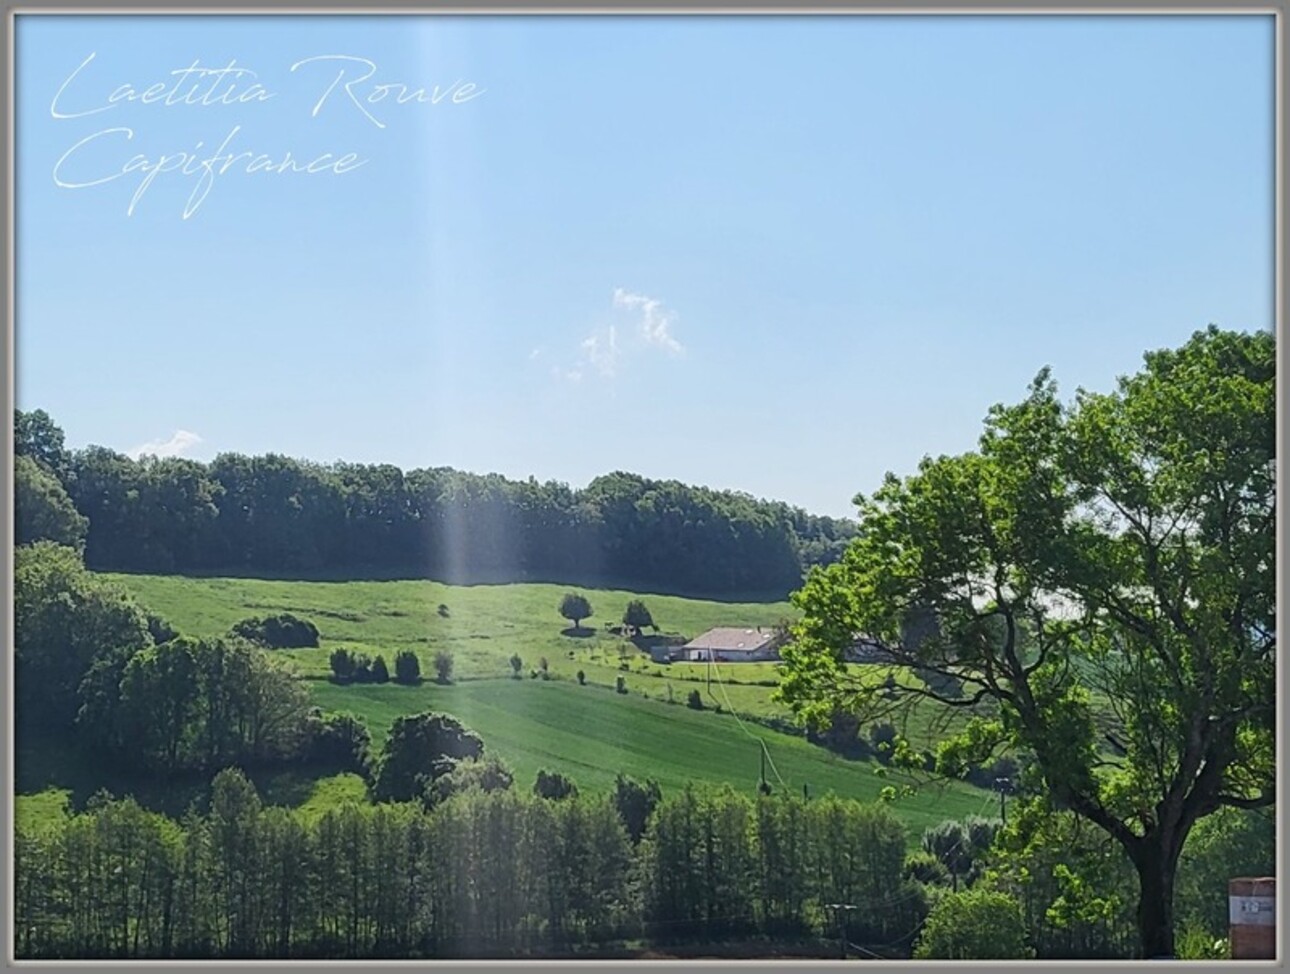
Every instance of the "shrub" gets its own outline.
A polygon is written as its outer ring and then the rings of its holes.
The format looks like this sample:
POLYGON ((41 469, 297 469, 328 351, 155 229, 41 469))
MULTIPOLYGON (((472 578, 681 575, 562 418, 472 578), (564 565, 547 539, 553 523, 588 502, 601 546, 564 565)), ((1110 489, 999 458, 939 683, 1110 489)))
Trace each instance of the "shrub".
POLYGON ((627 694, 626 682, 624 677, 618 675, 616 682, 616 692, 620 694, 627 694))
POLYGON ((354 667, 352 680, 356 683, 368 683, 372 682, 371 660, 366 654, 355 654, 354 661, 354 667))
POLYGON ((699 710, 704 710, 704 705, 700 691, 696 689, 690 691, 687 697, 687 705, 690 709, 699 710))
POLYGON ((577 796, 577 787, 570 779, 558 772, 549 772, 545 770, 539 770, 533 789, 533 793, 540 798, 551 800, 560 800, 577 796))
POLYGON ((442 649, 435 653, 434 662, 437 682, 444 685, 451 683, 454 662, 452 652, 442 649))
POLYGON ((352 681, 354 677, 355 659, 351 652, 342 648, 332 652, 330 656, 330 665, 335 682, 344 684, 352 681))
POLYGON ((378 655, 372 663, 371 674, 371 681, 374 683, 388 683, 390 679, 389 669, 382 655, 378 655))
POLYGON ((269 649, 317 647, 319 643, 319 632, 314 624, 288 613, 284 613, 274 616, 244 619, 233 626, 232 633, 269 649))
POLYGON ((518 654, 514 654, 510 657, 509 662, 513 672, 513 679, 520 679, 523 668, 523 660, 518 654))
POLYGON ((439 604, 437 608, 437 614, 442 618, 449 618, 450 614, 449 607, 445 604, 439 604))
POLYGON ((576 675, 579 685, 585 685, 586 679, 586 675, 584 670, 578 670, 576 675))
POLYGON ((395 657, 395 679, 397 683, 412 685, 419 683, 421 678, 419 660, 415 653, 405 650, 399 652, 395 657))
POLYGON ((1026 942, 1025 927, 1021 906, 1015 898, 1004 893, 975 889, 943 896, 928 915, 914 953, 916 959, 1028 959, 1034 955, 1026 942))

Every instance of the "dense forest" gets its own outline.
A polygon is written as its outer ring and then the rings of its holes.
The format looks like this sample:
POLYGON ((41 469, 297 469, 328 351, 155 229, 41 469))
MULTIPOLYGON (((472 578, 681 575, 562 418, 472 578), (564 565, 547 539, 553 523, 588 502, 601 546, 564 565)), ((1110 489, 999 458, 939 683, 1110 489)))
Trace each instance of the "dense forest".
POLYGON ((548 581, 715 597, 782 598, 800 584, 805 568, 835 561, 856 531, 851 521, 811 515, 784 503, 617 472, 598 477, 580 491, 562 483, 515 480, 440 467, 403 471, 391 465, 319 464, 276 455, 221 454, 208 464, 181 458, 131 458, 98 445, 74 451, 65 448, 63 433, 43 410, 15 414, 17 540, 83 541, 87 566, 104 571, 247 574, 355 577, 361 575, 428 577, 451 582, 548 581))

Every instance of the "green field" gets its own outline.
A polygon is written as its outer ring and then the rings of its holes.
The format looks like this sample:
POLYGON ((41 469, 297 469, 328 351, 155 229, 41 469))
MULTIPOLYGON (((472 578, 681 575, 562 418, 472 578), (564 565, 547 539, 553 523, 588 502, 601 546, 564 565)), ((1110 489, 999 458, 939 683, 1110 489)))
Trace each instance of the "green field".
MULTIPOLYGON (((732 709, 743 715, 790 718, 787 709, 770 699, 777 677, 775 663, 724 664, 711 673, 705 663, 656 663, 628 640, 607 631, 606 623, 617 623, 629 599, 643 597, 662 633, 692 638, 715 626, 771 627, 796 613, 789 603, 726 603, 608 590, 584 590, 596 613, 575 636, 556 608, 567 587, 547 584, 453 586, 423 580, 318 582, 128 575, 109 575, 149 607, 192 636, 219 636, 247 616, 289 612, 313 621, 321 633, 320 648, 278 651, 303 677, 328 677, 330 652, 340 647, 384 658, 390 666, 399 651, 410 650, 419 656, 424 677, 432 677, 435 652, 447 649, 454 657, 454 679, 460 682, 511 676, 510 656, 519 654, 527 678, 545 657, 552 678, 572 682, 581 670, 588 684, 612 688, 622 675, 632 695, 667 702, 684 702, 690 691, 699 688, 706 707, 732 709), (447 606, 447 617, 439 614, 439 605, 447 606)), ((928 718, 914 719, 905 731, 917 747, 931 747, 945 732, 928 718)), ((890 669, 877 665, 854 667, 865 679, 884 680, 890 669)), ((914 679, 899 669, 894 674, 901 683, 914 679)))
MULTIPOLYGON (((658 780, 665 792, 678 790, 690 782, 728 783, 740 791, 755 792, 760 773, 761 741, 765 742, 770 761, 766 775, 773 787, 801 795, 804 783, 812 796, 829 792, 866 801, 876 800, 882 787, 902 779, 878 777, 875 763, 850 761, 806 741, 723 715, 672 706, 595 687, 557 682, 501 679, 444 687, 356 686, 315 685, 314 696, 325 707, 361 715, 374 728, 387 728, 398 715, 428 710, 450 712, 481 734, 487 751, 501 757, 515 773, 517 782, 528 788, 539 769, 560 770, 586 790, 610 789, 617 773, 658 780)), ((932 786, 897 801, 898 812, 917 830, 945 819, 988 811, 995 799, 988 792, 958 785, 951 787, 932 786)))
MULTIPOLYGON (((585 591, 597 613, 576 636, 555 610, 565 586, 538 584, 452 586, 426 581, 311 582, 111 575, 147 607, 187 634, 217 637, 245 617, 289 611, 314 622, 321 632, 320 648, 277 652, 302 678, 321 707, 363 716, 378 746, 396 716, 428 710, 450 712, 479 733, 487 746, 513 769, 519 786, 529 788, 539 768, 561 771, 589 792, 611 787, 616 773, 657 780, 666 792, 694 783, 728 783, 741 790, 754 791, 761 770, 761 740, 769 752, 768 779, 776 789, 874 800, 885 785, 900 782, 876 775, 874 763, 849 761, 795 736, 779 733, 742 718, 789 715, 772 697, 776 664, 724 664, 711 675, 704 664, 656 664, 629 641, 607 631, 605 619, 616 622, 633 592, 585 591), (340 647, 392 659, 404 648, 418 653, 428 677, 437 651, 450 650, 455 662, 453 685, 336 685, 327 681, 329 653, 340 647), (698 712, 683 705, 691 689, 699 689, 706 709, 698 712), (513 653, 524 659, 523 677, 514 680, 508 660, 513 653), (548 660, 550 680, 530 676, 543 656, 548 660), (621 675, 629 692, 612 689, 621 675), (586 687, 575 680, 579 669, 586 675, 586 687)), ((97 768, 27 745, 19 753, 19 808, 24 817, 48 814, 66 791, 76 806, 99 786, 136 793, 144 804, 176 814, 203 790, 204 782, 106 780, 97 768)), ((792 613, 789 604, 732 604, 659 596, 644 596, 662 632, 692 637, 715 625, 772 626, 792 613)), ((266 802, 318 811, 346 798, 362 798, 361 782, 352 776, 319 778, 295 771, 255 776, 266 802)), ((988 811, 993 799, 987 792, 958 785, 927 786, 894 806, 916 831, 947 818, 988 811)), ((925 724, 914 741, 925 746, 940 733, 925 724)), ((886 678, 886 667, 859 668, 876 681, 886 678)))

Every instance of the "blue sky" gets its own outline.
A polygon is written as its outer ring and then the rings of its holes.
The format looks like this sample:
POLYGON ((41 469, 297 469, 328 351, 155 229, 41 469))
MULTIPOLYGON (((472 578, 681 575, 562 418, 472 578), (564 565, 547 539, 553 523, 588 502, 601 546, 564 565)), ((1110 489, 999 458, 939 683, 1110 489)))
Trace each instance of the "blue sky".
POLYGON ((972 449, 989 405, 1019 398, 1039 367, 1050 364, 1063 390, 1108 388, 1151 348, 1176 345, 1210 322, 1242 330, 1273 327, 1273 38, 1271 17, 674 17, 670 18, 22 17, 17 32, 17 406, 49 410, 72 444, 210 457, 225 451, 490 471, 580 484, 614 468, 787 500, 819 513, 850 514, 853 494, 874 490, 885 471, 911 472, 921 456, 972 449), (223 144, 238 158, 197 197, 203 164, 223 144), (346 172, 264 172, 288 153, 300 164, 362 163, 346 172), (174 75, 231 66, 256 75, 174 75), (146 168, 164 158, 171 167, 142 188, 146 168), (420 89, 428 100, 394 101, 420 89))

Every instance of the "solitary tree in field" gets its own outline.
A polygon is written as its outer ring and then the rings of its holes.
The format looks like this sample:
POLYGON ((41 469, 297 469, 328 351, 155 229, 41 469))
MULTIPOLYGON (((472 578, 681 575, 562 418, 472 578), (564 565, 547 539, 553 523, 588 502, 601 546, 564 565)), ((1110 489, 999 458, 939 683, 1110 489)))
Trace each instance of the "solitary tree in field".
POLYGON ((812 573, 794 599, 804 614, 784 655, 782 698, 805 717, 825 718, 834 705, 878 717, 916 702, 958 708, 989 700, 997 716, 974 716, 962 734, 940 744, 937 769, 952 774, 1010 748, 1032 756, 1030 787, 1044 808, 1069 810, 1104 831, 1120 845, 1137 872, 1140 890, 1137 918, 1144 956, 1174 953, 1174 888, 1181 849, 1195 822, 1221 809, 1271 806, 1275 796, 1274 339, 1268 333, 1238 334, 1209 328, 1178 349, 1148 353, 1144 369, 1109 394, 1079 393, 1073 404, 1062 404, 1045 370, 1020 405, 992 408, 976 453, 926 460, 904 481, 890 476, 872 498, 858 497, 861 531, 840 562, 812 573), (842 657, 859 633, 877 639, 903 663, 951 679, 956 696, 931 681, 903 687, 895 700, 852 677, 842 657), (1106 747, 1098 717, 1114 722, 1116 748, 1106 747))
POLYGON ((454 663, 453 655, 449 650, 441 649, 435 653, 434 662, 437 682, 444 685, 451 683, 454 663))
POLYGON ((654 627, 654 621, 649 610, 642 600, 633 600, 628 603, 623 616, 623 623, 628 629, 638 635, 644 627, 654 627))
POLYGON ((591 604, 585 597, 577 593, 569 592, 564 595, 559 606, 559 611, 562 617, 572 621, 575 629, 581 629, 581 621, 594 615, 591 604))

